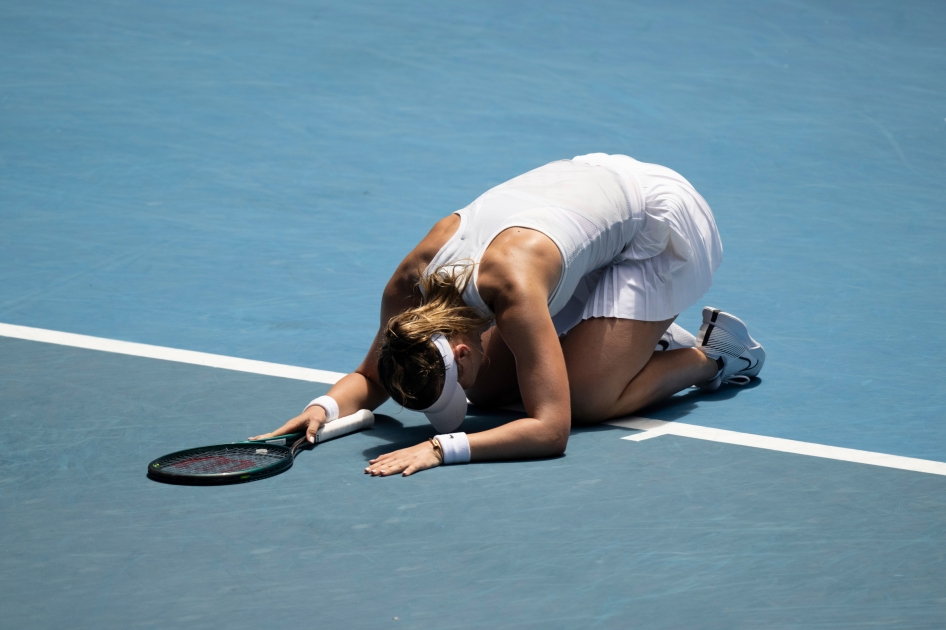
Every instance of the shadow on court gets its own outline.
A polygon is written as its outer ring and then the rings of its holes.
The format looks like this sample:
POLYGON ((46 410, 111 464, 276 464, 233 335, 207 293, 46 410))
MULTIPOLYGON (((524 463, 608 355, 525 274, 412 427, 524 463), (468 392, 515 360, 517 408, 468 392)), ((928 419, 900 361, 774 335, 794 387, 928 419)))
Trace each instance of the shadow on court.
MULTIPOLYGON (((742 395, 748 395, 753 390, 763 385, 765 379, 759 378, 754 378, 745 386, 724 385, 714 392, 705 392, 696 388, 688 389, 665 400, 649 406, 632 415, 662 420, 679 420, 700 409, 711 412, 717 403, 724 403, 742 395)), ((720 406, 719 410, 725 413, 725 407, 720 406)))

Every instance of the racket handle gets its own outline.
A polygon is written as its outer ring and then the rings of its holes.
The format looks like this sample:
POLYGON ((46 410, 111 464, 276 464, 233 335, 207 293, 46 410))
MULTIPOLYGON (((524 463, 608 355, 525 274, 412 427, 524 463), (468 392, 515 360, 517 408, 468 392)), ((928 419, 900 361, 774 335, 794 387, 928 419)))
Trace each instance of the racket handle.
POLYGON ((368 410, 362 409, 351 415, 340 418, 321 427, 316 434, 316 444, 339 437, 358 431, 369 428, 374 425, 374 416, 372 412, 368 410))
MULTIPOLYGON (((374 416, 370 410, 360 410, 354 414, 340 418, 321 427, 316 435, 316 444, 373 426, 374 416)), ((303 431, 296 433, 284 434, 258 440, 249 440, 249 442, 289 446, 306 435, 303 431)))

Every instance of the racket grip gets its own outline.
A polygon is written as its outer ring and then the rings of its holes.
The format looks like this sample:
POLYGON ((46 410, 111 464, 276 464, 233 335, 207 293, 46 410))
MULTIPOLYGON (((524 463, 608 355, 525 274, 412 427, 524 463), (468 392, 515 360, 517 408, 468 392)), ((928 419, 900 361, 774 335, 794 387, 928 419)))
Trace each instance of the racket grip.
POLYGON ((339 418, 332 422, 326 424, 321 427, 316 434, 316 444, 339 437, 358 431, 369 428, 374 425, 374 416, 372 412, 368 410, 362 409, 351 415, 339 418))

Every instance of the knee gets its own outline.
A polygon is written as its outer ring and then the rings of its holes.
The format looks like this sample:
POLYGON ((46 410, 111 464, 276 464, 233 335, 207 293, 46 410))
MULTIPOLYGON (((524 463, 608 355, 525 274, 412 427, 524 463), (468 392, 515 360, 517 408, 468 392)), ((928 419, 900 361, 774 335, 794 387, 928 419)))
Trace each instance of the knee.
POLYGON ((571 404, 572 424, 578 426, 593 425, 608 419, 611 405, 596 404, 595 401, 579 400, 573 398, 571 404))
POLYGON ((599 423, 629 413, 642 407, 646 398, 646 391, 639 386, 635 386, 636 375, 630 382, 616 381, 607 374, 591 372, 573 375, 570 371, 569 378, 572 420, 573 424, 579 426, 599 423))
POLYGON ((579 426, 598 423, 608 418, 608 413, 611 409, 615 401, 604 388, 595 387, 595 379, 584 376, 573 376, 570 372, 569 379, 572 423, 579 426))

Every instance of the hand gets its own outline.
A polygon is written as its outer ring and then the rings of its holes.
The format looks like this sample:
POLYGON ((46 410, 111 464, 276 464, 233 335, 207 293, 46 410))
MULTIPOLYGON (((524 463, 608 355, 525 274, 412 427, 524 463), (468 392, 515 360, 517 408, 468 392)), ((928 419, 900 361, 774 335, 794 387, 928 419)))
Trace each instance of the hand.
POLYGON ((305 432, 307 441, 314 444, 316 432, 326 423, 326 414, 324 409, 320 406, 314 405, 305 410, 303 413, 287 422, 274 432, 264 434, 249 438, 251 440, 265 439, 276 436, 300 432, 305 432))
POLYGON ((442 461, 429 440, 415 446, 384 454, 369 462, 369 466, 365 468, 365 473, 374 476, 387 476, 400 473, 405 477, 419 471, 439 466, 442 461))

